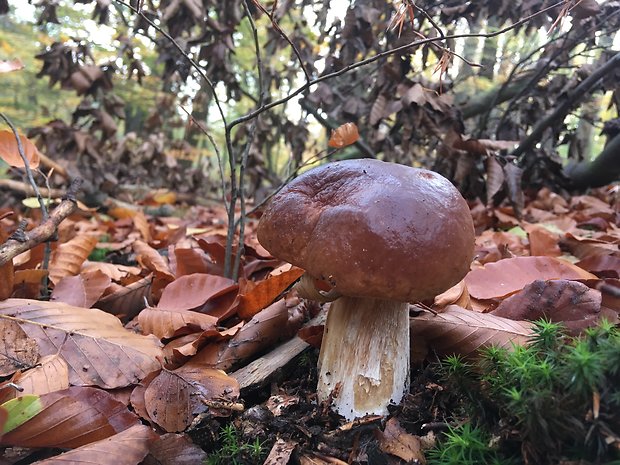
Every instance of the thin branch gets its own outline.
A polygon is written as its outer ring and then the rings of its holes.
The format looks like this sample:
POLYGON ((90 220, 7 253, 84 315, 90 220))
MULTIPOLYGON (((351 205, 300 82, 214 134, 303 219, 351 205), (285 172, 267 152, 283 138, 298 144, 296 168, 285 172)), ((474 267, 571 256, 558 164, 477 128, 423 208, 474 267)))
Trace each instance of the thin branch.
POLYGON ((19 254, 31 249, 35 246, 48 240, 55 234, 60 223, 77 209, 77 204, 75 196, 82 183, 82 179, 75 179, 71 184, 65 199, 55 208, 45 221, 38 226, 26 232, 19 233, 20 239, 10 238, 5 243, 0 246, 0 266, 2 266, 19 254))
POLYGON ((308 89, 312 86, 324 81, 340 76, 350 71, 372 63, 381 59, 403 51, 413 47, 442 40, 473 37, 488 38, 494 37, 505 33, 558 6, 565 2, 561 1, 528 16, 508 26, 497 31, 488 33, 458 34, 448 35, 441 38, 429 38, 417 40, 379 53, 360 61, 348 65, 337 71, 323 75, 313 80, 302 85, 288 95, 280 99, 276 100, 264 105, 249 113, 230 122, 229 127, 231 129, 237 125, 247 121, 272 108, 287 102, 308 89))
POLYGON ((149 19, 141 10, 122 0, 113 0, 116 2, 132 10, 132 11, 143 19, 152 27, 161 34, 171 43, 172 43, 185 59, 187 59, 191 66, 197 71, 201 78, 205 80, 210 88, 215 102, 223 122, 226 127, 227 125, 226 118, 221 103, 217 97, 214 84, 201 68, 188 54, 175 40, 172 36, 171 36, 159 26, 149 19))
POLYGON ((19 154, 22 159, 27 177, 28 180, 34 192, 39 204, 43 220, 46 220, 48 216, 48 211, 42 196, 34 179, 32 171, 30 167, 30 163, 26 157, 22 142, 19 136, 19 134, 16 128, 12 122, 4 113, 0 112, 0 116, 10 128, 16 141, 19 154))
POLYGON ((522 141, 510 155, 514 157, 518 157, 530 150, 539 142, 543 134, 546 129, 565 117, 568 112, 580 102, 581 98, 585 95, 608 73, 620 65, 620 52, 618 52, 604 64, 599 67, 589 76, 577 86, 568 92, 562 103, 546 116, 535 126, 530 134, 522 140, 522 141))

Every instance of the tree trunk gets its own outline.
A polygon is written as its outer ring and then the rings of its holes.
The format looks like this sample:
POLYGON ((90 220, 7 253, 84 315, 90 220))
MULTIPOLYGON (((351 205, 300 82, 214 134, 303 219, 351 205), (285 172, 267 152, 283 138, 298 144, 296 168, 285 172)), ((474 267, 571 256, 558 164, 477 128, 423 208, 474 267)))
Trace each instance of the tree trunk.
POLYGON ((620 135, 617 135, 608 142, 602 152, 592 162, 583 161, 575 165, 569 166, 565 171, 575 188, 600 187, 620 179, 620 135))

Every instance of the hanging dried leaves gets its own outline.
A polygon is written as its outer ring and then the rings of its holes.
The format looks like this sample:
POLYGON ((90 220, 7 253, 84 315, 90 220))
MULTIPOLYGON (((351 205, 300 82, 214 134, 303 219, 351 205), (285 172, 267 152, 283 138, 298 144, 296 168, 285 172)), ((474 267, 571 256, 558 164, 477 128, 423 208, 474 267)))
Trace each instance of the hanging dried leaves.
MULTIPOLYGON (((18 144, 12 131, 4 130, 0 130, 0 158, 11 166, 19 168, 24 168, 24 162, 19 152, 18 144)), ((25 157, 28 162, 28 166, 32 169, 36 169, 39 165, 40 158, 41 154, 37 148, 29 139, 22 135, 19 135, 19 137, 25 157)))
POLYGON ((357 126, 355 123, 345 123, 332 131, 330 138, 328 142, 328 146, 334 148, 343 148, 352 144, 359 140, 359 134, 357 126))

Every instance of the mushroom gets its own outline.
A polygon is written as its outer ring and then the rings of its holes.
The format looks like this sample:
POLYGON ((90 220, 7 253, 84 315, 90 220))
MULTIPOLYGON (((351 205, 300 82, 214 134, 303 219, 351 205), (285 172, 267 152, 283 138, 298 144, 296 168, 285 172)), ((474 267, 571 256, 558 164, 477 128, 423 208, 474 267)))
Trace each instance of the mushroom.
POLYGON ((333 409, 348 420, 367 415, 386 415, 389 403, 399 404, 409 385, 410 347, 408 303, 430 299, 459 282, 468 272, 473 255, 474 241, 473 221, 467 204, 456 188, 445 178, 434 172, 371 159, 334 162, 309 170, 292 181, 273 197, 258 225, 258 240, 272 255, 307 270, 303 286, 314 288, 315 294, 327 295, 313 287, 316 280, 326 281, 332 289, 326 294, 334 299, 328 313, 319 357, 317 397, 320 402, 331 401, 333 409))

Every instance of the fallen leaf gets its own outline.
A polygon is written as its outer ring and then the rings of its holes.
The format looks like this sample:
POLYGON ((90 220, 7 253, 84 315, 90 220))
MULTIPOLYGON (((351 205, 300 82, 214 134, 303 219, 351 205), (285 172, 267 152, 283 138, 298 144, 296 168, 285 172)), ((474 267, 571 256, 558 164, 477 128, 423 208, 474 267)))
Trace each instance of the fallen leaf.
POLYGON ((208 301, 229 292, 237 292, 238 286, 233 280, 219 276, 207 274, 193 274, 179 277, 165 288, 159 301, 158 306, 164 308, 182 310, 188 310, 195 309, 202 306, 208 301))
POLYGON ((97 302, 111 283, 110 277, 99 270, 95 270, 90 272, 83 272, 76 276, 67 276, 61 279, 56 285, 51 295, 50 300, 63 302, 67 304, 86 308, 90 308, 96 302, 97 302))
POLYGON ((135 425, 105 439, 93 442, 51 458, 36 462, 39 465, 95 464, 100 465, 139 465, 149 452, 151 443, 157 439, 157 434, 150 428, 144 425, 135 425))
POLYGON ((285 465, 289 464, 292 455, 294 451, 298 444, 296 441, 290 440, 285 440, 281 438, 278 438, 272 447, 269 454, 263 464, 264 465, 285 465))
POLYGON ((359 134, 358 129, 355 123, 350 122, 342 125, 332 131, 330 138, 328 142, 328 146, 334 148, 342 148, 350 145, 356 142, 359 138, 359 134))
POLYGON ((53 252, 49 268, 49 276, 51 281, 56 284, 64 277, 77 275, 80 271, 83 263, 94 249, 97 243, 97 239, 95 236, 79 235, 67 242, 59 245, 54 253, 53 252))
POLYGON ((4 319, 0 321, 0 376, 7 376, 12 374, 18 370, 33 367, 37 362, 39 358, 39 348, 36 340, 28 336, 27 334, 17 322, 4 319))
POLYGON ((533 321, 543 318, 555 322, 561 322, 573 333, 577 333, 586 328, 595 325, 599 319, 601 308, 601 293, 577 281, 563 280, 554 280, 550 281, 536 280, 517 293, 512 295, 501 302, 497 308, 490 313, 494 315, 515 320, 526 320, 533 321))
POLYGON ((157 460, 157 464, 162 465, 193 465, 207 463, 208 456, 206 452, 192 442, 190 438, 185 434, 180 434, 168 433, 157 437, 157 439, 150 444, 150 454, 157 460))
POLYGON ((216 416, 227 416, 231 411, 221 413, 215 408, 210 408, 208 404, 225 404, 231 402, 236 402, 239 395, 239 386, 237 381, 222 371, 207 367, 194 365, 189 363, 176 370, 171 371, 163 369, 159 374, 147 387, 144 396, 146 409, 150 418, 167 432, 177 432, 184 431, 198 414, 209 411, 216 416))
POLYGON ((209 330, 215 330, 218 319, 212 316, 187 310, 167 309, 159 307, 148 307, 140 312, 138 319, 141 328, 144 334, 153 334, 161 339, 168 338, 194 332, 199 332, 209 330))
POLYGON ((66 361, 58 354, 44 356, 40 359, 38 366, 28 370, 19 377, 18 384, 24 391, 15 391, 15 397, 31 394, 40 395, 69 388, 69 370, 66 361))
POLYGON ((66 390, 53 392, 39 396, 28 396, 16 398, 5 403, 1 407, 23 405, 22 411, 29 419, 10 429, 0 440, 0 444, 24 447, 49 447, 74 448, 109 437, 139 423, 138 417, 127 410, 126 406, 115 400, 105 391, 89 387, 72 387, 66 390))
POLYGON ((474 269, 468 273, 464 280, 471 296, 477 299, 491 299, 504 297, 522 289, 528 284, 536 280, 569 279, 596 279, 596 276, 566 261, 553 257, 515 257, 488 264, 481 268, 474 269))
POLYGON ((290 270, 281 272, 281 273, 270 277, 257 283, 248 282, 244 294, 239 294, 239 306, 237 310, 240 318, 246 319, 250 318, 259 311, 271 304, 275 299, 298 279, 303 275, 304 270, 293 266, 290 270))
POLYGON ((159 368, 158 359, 161 355, 160 342, 153 336, 142 336, 125 329, 117 318, 100 310, 75 307, 57 302, 36 301, 21 299, 10 299, 0 302, 0 318, 8 318, 19 323, 26 333, 37 341, 41 355, 52 355, 59 352, 68 364, 71 385, 96 385, 106 388, 117 388, 136 383, 149 373, 159 368))
POLYGON ((421 449, 421 445, 419 437, 413 435, 406 432, 400 425, 396 418, 392 417, 387 422, 383 432, 377 431, 376 437, 377 437, 381 451, 399 458, 408 463, 414 463, 424 465, 426 462, 424 454, 421 449))
MULTIPOLYGON (((410 320, 412 345, 424 344, 426 348, 431 346, 433 351, 440 355, 460 354, 466 356, 474 356, 480 349, 491 345, 510 349, 514 344, 525 345, 533 334, 533 323, 517 321, 486 313, 479 313, 450 304, 443 312, 436 314, 429 312, 424 312, 410 320)), ((419 353, 425 352, 425 350, 413 350, 419 353)))

